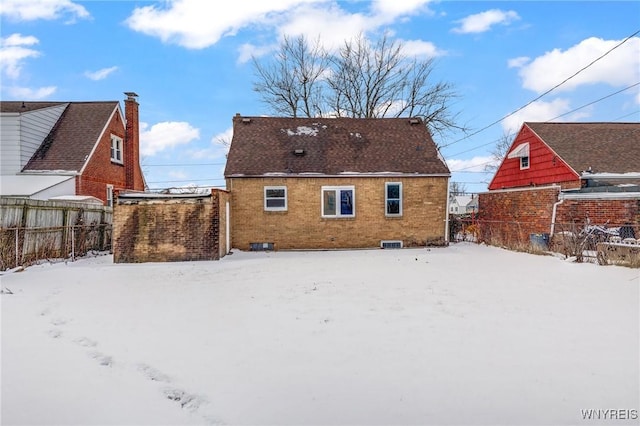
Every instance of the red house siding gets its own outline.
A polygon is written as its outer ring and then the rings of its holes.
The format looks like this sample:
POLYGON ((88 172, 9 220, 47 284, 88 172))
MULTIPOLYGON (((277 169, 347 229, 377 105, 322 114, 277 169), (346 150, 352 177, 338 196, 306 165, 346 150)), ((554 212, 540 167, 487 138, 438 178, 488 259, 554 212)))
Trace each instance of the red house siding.
POLYGON ((139 142, 138 105, 135 100, 127 99, 125 103, 126 113, 126 121, 130 124, 127 130, 119 112, 114 113, 95 150, 87 162, 81 176, 76 177, 76 194, 81 195, 91 195, 107 203, 107 185, 113 185, 114 191, 125 189, 140 191, 144 191, 144 182, 139 162, 139 142), (111 161, 111 135, 120 137, 123 141, 123 164, 116 163, 111 161))
POLYGON ((524 125, 511 146, 509 152, 522 143, 529 143, 529 169, 520 170, 520 158, 505 158, 487 189, 491 190, 546 185, 561 182, 563 187, 580 187, 580 179, 578 174, 574 171, 525 125, 524 125))
POLYGON ((114 189, 125 188, 126 181, 125 170, 125 165, 111 162, 111 134, 125 139, 125 129, 120 116, 117 112, 113 116, 109 124, 88 161, 81 176, 77 176, 77 194, 90 195, 100 199, 106 203, 106 192, 107 184, 113 185, 114 189))

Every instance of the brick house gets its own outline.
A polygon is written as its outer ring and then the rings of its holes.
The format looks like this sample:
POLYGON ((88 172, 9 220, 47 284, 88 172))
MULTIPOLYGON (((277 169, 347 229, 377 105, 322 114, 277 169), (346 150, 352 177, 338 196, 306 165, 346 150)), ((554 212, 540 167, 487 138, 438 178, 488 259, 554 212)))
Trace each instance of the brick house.
POLYGON ((448 242, 447 203, 450 172, 421 119, 397 118, 367 119, 341 118, 299 118, 245 117, 238 114, 233 118, 233 136, 225 170, 227 188, 231 197, 231 225, 232 245, 240 249, 314 249, 444 245, 448 242))
POLYGON ((547 234, 552 238, 554 231, 587 223, 617 225, 629 224, 638 228, 640 220, 640 123, 541 123, 525 122, 517 135, 489 185, 489 191, 479 195, 479 212, 486 231, 490 229, 491 237, 504 244, 506 239, 521 244, 527 241, 532 233, 547 234))
POLYGON ((137 94, 128 91, 123 114, 119 101, 74 102, 48 102, 4 101, 0 102, 1 177, 0 196, 38 199, 43 200, 68 196, 94 197, 106 205, 112 205, 114 191, 124 189, 141 191, 146 188, 139 161, 139 124, 137 94))

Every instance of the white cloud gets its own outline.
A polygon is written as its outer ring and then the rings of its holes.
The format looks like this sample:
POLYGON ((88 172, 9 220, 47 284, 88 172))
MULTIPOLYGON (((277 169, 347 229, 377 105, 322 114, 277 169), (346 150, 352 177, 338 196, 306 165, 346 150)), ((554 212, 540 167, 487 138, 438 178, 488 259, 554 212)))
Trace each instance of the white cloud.
POLYGON ((557 121, 577 121, 589 115, 589 110, 582 110, 578 112, 567 114, 572 108, 568 99, 558 98, 549 102, 541 101, 536 101, 502 121, 502 125, 504 132, 509 134, 517 132, 525 121, 538 122, 543 122, 550 121, 563 114, 557 121))
POLYGON ((372 10, 378 15, 394 17, 402 16, 408 14, 416 13, 416 11, 429 13, 430 14, 434 14, 428 8, 428 4, 431 0, 405 0, 401 1, 395 0, 374 0, 372 3, 372 10))
POLYGON ((518 68, 522 67, 530 61, 530 57, 523 56, 521 57, 513 58, 508 60, 507 64, 509 69, 510 68, 518 68))
POLYGON ((470 159, 450 159, 446 160, 448 166, 451 172, 463 171, 467 171, 484 172, 486 165, 492 162, 493 158, 489 156, 478 156, 470 159))
POLYGON ((403 47, 403 51, 407 56, 414 57, 412 56, 420 57, 435 58, 433 57, 443 56, 447 54, 447 52, 438 49, 433 43, 419 40, 410 40, 406 41, 402 41, 403 47))
POLYGON ((515 21, 520 19, 519 15, 514 11, 504 11, 497 9, 491 9, 491 10, 468 16, 455 22, 460 24, 460 26, 452 29, 452 32, 461 34, 476 33, 480 33, 485 32, 491 29, 491 27, 497 24, 507 25, 515 21))
POLYGON ((95 81, 102 80, 106 78, 111 74, 117 70, 119 68, 116 66, 112 66, 114 67, 105 68, 92 72, 88 71, 84 73, 85 76, 90 79, 95 81))
MULTIPOLYGON (((333 50, 343 45, 344 41, 351 39, 358 34, 374 31, 414 13, 430 13, 427 7, 429 0, 414 0, 406 1, 378 0, 370 3, 367 13, 351 13, 340 7, 340 2, 332 0, 280 0, 243 2, 241 7, 220 8, 215 2, 203 2, 199 0, 175 0, 136 8, 126 22, 131 29, 160 39, 164 42, 176 44, 191 49, 202 49, 216 44, 222 37, 235 35, 240 30, 251 27, 262 29, 266 35, 270 30, 280 41, 284 36, 293 37, 303 35, 309 40, 316 40, 319 36, 326 50, 333 50)), ((252 43, 240 47, 238 63, 244 63, 250 59, 251 55, 260 56, 274 49, 273 42, 267 42, 262 48, 252 43)), ((414 41, 412 48, 424 54, 441 54, 431 43, 414 41)))
POLYGON ((25 46, 31 46, 40 42, 35 36, 23 36, 20 34, 16 33, 4 38, 0 38, 0 69, 8 78, 17 79, 20 75, 24 60, 40 56, 40 52, 25 46))
POLYGON ((305 1, 296 0, 249 1, 233 6, 221 8, 219 3, 199 0, 175 0, 136 8, 126 22, 132 30, 160 38, 163 42, 172 43, 191 49, 201 49, 216 44, 222 37, 235 35, 242 28, 261 24, 273 19, 274 15, 289 11, 305 1))
POLYGON ((191 158, 196 159, 218 159, 225 158, 228 153, 233 134, 233 128, 229 127, 224 131, 213 136, 210 142, 210 146, 199 150, 190 150, 188 153, 191 158))
POLYGON ((56 92, 57 88, 56 86, 49 86, 36 89, 29 88, 25 87, 8 87, 7 90, 13 98, 20 99, 39 100, 48 98, 56 92))
MULTIPOLYGON (((519 72, 523 82, 523 87, 539 93, 543 93, 566 79, 617 45, 622 40, 604 40, 593 37, 584 40, 578 44, 565 50, 555 49, 521 66, 519 72)), ((634 37, 561 86, 556 91, 571 91, 582 85, 601 83, 616 87, 628 86, 640 81, 640 37, 634 37)))
POLYGON ((237 62, 241 64, 245 63, 249 61, 254 57, 258 58, 267 54, 277 49, 279 47, 276 45, 269 45, 257 46, 250 43, 242 44, 238 50, 239 54, 237 62))
POLYGON ((188 122, 164 122, 158 123, 150 127, 147 123, 140 122, 140 142, 142 155, 151 156, 166 149, 181 145, 187 144, 200 137, 199 129, 192 127, 188 122))
POLYGON ((2 0, 2 7, 0 7, 0 14, 10 19, 18 21, 29 21, 41 19, 50 20, 60 19, 63 15, 69 17, 68 22, 72 22, 77 18, 89 18, 90 14, 83 6, 68 0, 2 0))

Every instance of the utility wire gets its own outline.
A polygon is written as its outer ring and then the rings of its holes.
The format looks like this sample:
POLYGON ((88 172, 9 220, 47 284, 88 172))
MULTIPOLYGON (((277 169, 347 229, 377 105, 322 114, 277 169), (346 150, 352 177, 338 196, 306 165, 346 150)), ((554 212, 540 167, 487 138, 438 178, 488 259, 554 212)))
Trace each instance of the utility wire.
MULTIPOLYGON (((558 116, 548 119, 543 122, 549 122, 556 119, 561 117, 575 112, 581 109, 601 101, 618 94, 637 86, 640 85, 640 81, 617 91, 609 94, 598 99, 588 103, 580 106, 558 116)), ((469 149, 450 155, 452 157, 475 150, 479 149, 485 146, 493 144, 500 140, 502 138, 498 138, 487 143, 485 143, 469 149)))
POLYGON ((590 67, 598 61, 611 53, 611 52, 625 43, 630 39, 640 33, 640 29, 634 32, 634 33, 627 37, 618 44, 600 56, 578 71, 561 82, 557 84, 537 97, 510 113, 484 127, 474 132, 448 144, 442 145, 441 149, 460 142, 489 128, 520 111, 553 91, 575 77, 582 72, 590 67))

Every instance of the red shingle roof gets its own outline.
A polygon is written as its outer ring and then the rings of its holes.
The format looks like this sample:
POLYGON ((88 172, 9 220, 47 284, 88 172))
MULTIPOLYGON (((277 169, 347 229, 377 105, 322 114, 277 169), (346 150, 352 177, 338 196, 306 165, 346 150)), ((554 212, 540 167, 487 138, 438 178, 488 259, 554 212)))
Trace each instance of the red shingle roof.
POLYGON ((226 165, 225 176, 262 176, 266 174, 297 174, 314 173, 326 175, 381 173, 424 174, 450 174, 449 170, 440 155, 423 121, 404 118, 360 119, 352 118, 290 118, 268 117, 243 117, 236 115, 233 121, 233 137, 226 165))
POLYGON ((524 124, 530 128, 552 149, 568 164, 578 173, 591 169, 594 173, 619 173, 640 172, 640 123, 617 123, 613 122, 591 123, 542 123, 528 122, 524 124))

